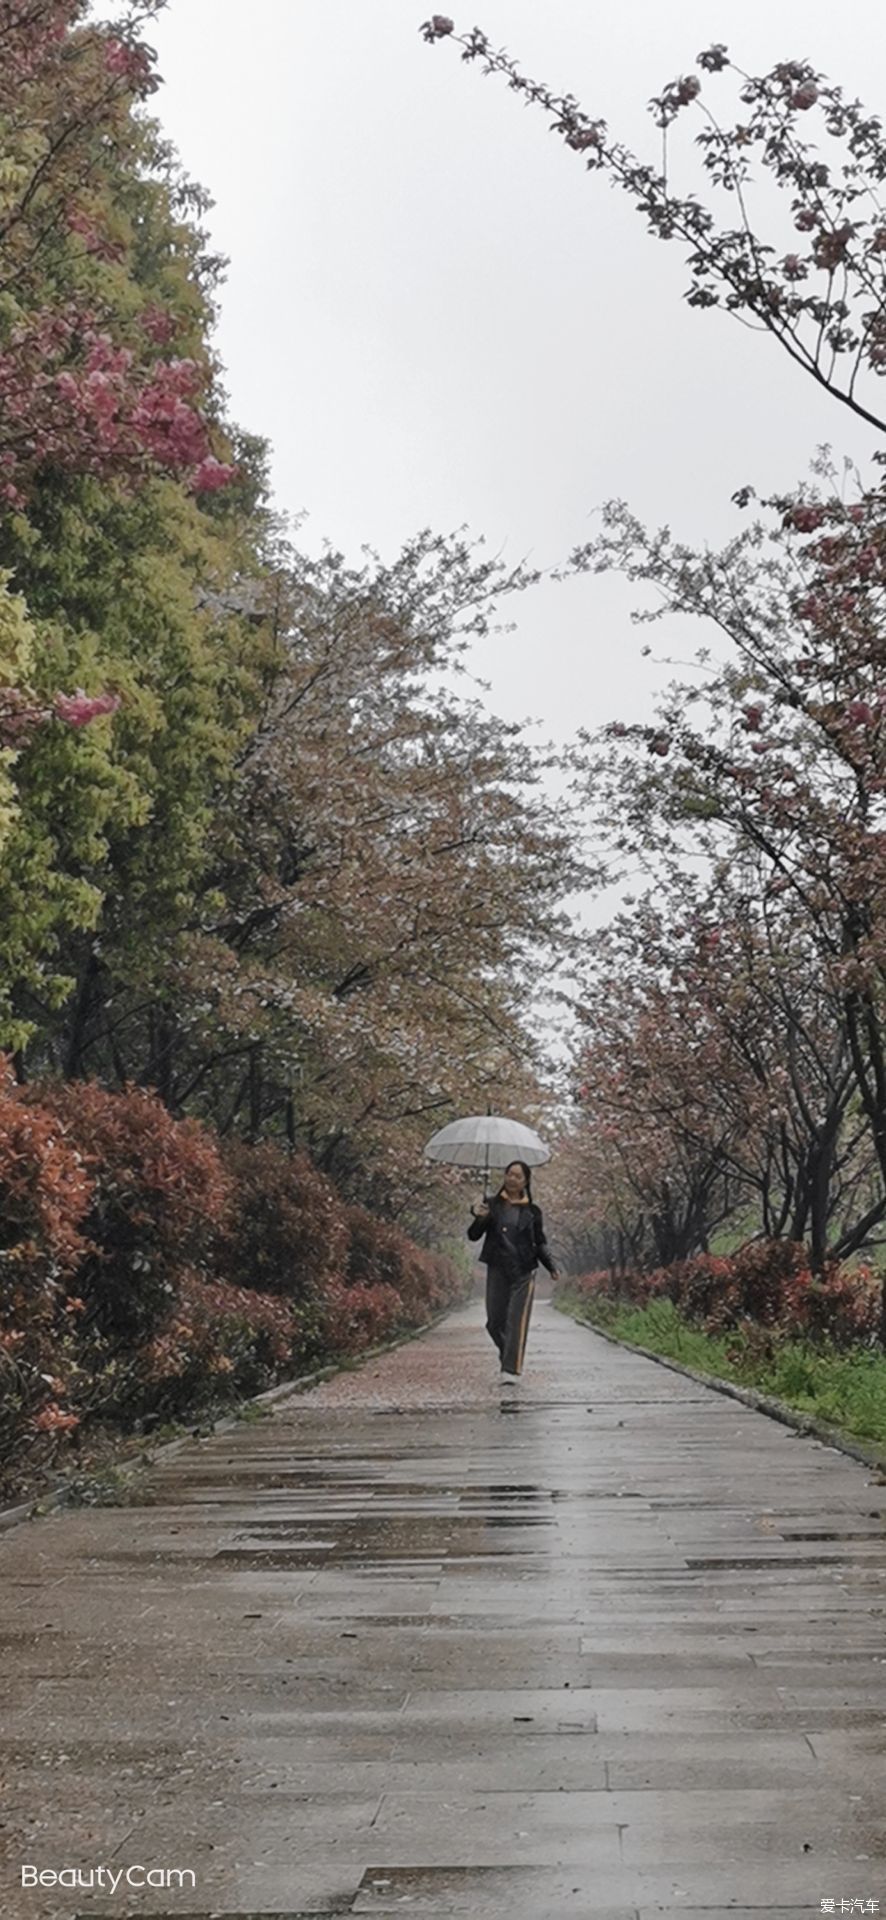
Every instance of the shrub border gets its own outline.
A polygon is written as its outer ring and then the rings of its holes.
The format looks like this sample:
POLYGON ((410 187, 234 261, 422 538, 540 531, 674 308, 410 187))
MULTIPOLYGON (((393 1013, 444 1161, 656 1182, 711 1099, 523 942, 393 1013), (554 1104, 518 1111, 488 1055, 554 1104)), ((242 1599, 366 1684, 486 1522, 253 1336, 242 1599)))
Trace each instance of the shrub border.
MULTIPOLYGON (((292 1395, 304 1393, 338 1374, 359 1369, 372 1360, 383 1356, 431 1331, 467 1302, 463 1300, 453 1302, 420 1326, 408 1329, 376 1347, 325 1365, 306 1375, 295 1375, 256 1395, 244 1397, 236 1402, 236 1409, 214 1417, 201 1408, 179 1416, 175 1424, 186 1425, 192 1420, 198 1427, 202 1417, 208 1422, 206 1432, 190 1431, 149 1451, 150 1441, 136 1439, 127 1452, 126 1443, 133 1436, 121 1435, 124 1450, 111 1463, 125 1477, 134 1478, 140 1472, 217 1433, 233 1430, 241 1424, 241 1409, 248 1406, 268 1406, 292 1395)), ((38 1519, 66 1507, 69 1478, 61 1475, 45 1492, 11 1506, 0 1508, 0 1535, 26 1520, 38 1519)))
POLYGON ((553 1303, 557 1311, 614 1344, 663 1365, 712 1389, 740 1401, 752 1409, 794 1429, 798 1434, 813 1437, 867 1465, 874 1466, 886 1475, 886 1450, 867 1448, 849 1437, 842 1428, 835 1427, 813 1415, 803 1413, 778 1398, 698 1370, 605 1330, 580 1312, 554 1298, 553 1303))

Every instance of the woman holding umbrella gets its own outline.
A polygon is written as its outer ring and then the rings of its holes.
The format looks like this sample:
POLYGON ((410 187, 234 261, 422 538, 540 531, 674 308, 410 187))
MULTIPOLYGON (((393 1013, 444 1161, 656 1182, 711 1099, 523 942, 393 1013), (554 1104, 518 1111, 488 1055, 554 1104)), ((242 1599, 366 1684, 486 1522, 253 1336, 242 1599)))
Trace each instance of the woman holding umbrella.
POLYGON ((501 1189, 489 1203, 475 1204, 467 1236, 472 1240, 485 1239, 479 1258, 487 1267, 486 1296, 487 1330, 500 1353, 502 1378, 511 1381, 521 1376, 534 1292, 534 1274, 540 1262, 556 1279, 557 1272, 546 1241, 541 1208, 532 1199, 530 1167, 521 1160, 513 1160, 506 1169, 501 1189))

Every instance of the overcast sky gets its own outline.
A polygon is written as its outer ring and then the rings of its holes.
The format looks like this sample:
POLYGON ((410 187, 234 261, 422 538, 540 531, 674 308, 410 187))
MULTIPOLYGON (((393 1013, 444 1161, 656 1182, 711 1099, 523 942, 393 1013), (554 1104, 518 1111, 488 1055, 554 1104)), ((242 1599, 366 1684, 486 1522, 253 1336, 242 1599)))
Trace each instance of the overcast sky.
MULTIPOLYGON (((367 540, 390 556, 417 528, 468 525, 509 556, 553 565, 592 530, 594 507, 616 495, 695 542, 719 539, 735 521, 729 494, 746 481, 767 489, 798 480, 819 441, 861 457, 868 436, 789 364, 773 343, 681 300, 687 277, 679 251, 650 239, 628 200, 591 174, 503 84, 462 63, 452 45, 421 42, 422 0, 173 0, 153 35, 165 84, 153 103, 189 171, 213 192, 212 241, 231 258, 218 338, 235 417, 271 440, 278 505, 308 512, 311 544, 326 536, 354 558, 367 540)), ((474 0, 456 26, 482 25, 493 40, 655 158, 656 135, 644 103, 713 40, 725 41, 740 64, 759 70, 780 58, 805 56, 876 110, 886 111, 886 46, 880 0, 618 0, 474 0)), ((475 662, 506 717, 536 716, 551 735, 564 738, 575 725, 646 716, 653 687, 669 676, 639 655, 647 634, 629 625, 630 591, 621 583, 589 579, 515 603, 519 633, 484 644, 475 662)))

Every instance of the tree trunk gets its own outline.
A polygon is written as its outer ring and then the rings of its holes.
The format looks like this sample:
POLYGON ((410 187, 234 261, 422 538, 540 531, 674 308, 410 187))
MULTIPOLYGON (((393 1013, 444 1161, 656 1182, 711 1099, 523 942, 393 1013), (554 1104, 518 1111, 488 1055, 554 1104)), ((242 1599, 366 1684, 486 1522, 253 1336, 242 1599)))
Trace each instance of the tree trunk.
POLYGON ((262 1101, 261 1044, 256 1044, 251 1050, 249 1058, 249 1076, 248 1081, 249 1103, 249 1141, 254 1144, 258 1141, 261 1129, 262 1113, 262 1101))
POLYGON ((834 1118, 822 1133, 810 1157, 808 1176, 809 1194, 811 1263, 813 1272, 820 1277, 824 1270, 828 1251, 828 1228, 830 1220, 830 1197, 832 1173, 836 1141, 837 1122, 834 1118))
POLYGON ((149 1048, 148 1083, 154 1087, 165 1105, 170 1108, 172 1101, 172 1064, 174 1041, 174 1031, 168 1008, 163 1007, 151 1010, 149 1018, 149 1048))
POLYGON ((96 983, 100 970, 100 962, 91 946, 87 953, 71 1012, 63 1058, 63 1072, 65 1079, 86 1078, 85 1054, 87 1039, 87 1032, 95 1000, 96 983))

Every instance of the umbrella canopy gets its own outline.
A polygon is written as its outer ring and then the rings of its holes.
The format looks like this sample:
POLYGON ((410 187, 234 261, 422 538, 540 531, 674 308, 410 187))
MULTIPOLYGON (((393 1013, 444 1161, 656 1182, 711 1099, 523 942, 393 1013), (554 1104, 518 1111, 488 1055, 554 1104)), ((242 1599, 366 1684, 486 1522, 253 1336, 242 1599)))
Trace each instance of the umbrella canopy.
POLYGON ((504 1166, 515 1160, 521 1160, 530 1166, 541 1166, 551 1158, 550 1150, 533 1129, 504 1116, 487 1115, 469 1117, 454 1122, 435 1133, 424 1149, 428 1160, 459 1166, 474 1167, 504 1166))

